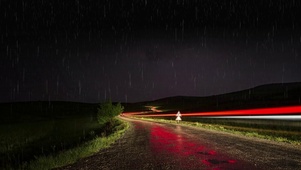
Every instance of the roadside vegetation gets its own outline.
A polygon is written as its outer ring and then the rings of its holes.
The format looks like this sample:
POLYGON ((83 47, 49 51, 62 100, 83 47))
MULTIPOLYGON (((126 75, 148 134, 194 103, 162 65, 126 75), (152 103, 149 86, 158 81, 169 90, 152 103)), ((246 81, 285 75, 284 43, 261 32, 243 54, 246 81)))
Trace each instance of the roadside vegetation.
MULTIPOLYGON (((198 121, 194 120, 186 121, 181 121, 181 125, 208 129, 211 130, 221 131, 245 136, 271 140, 272 141, 283 142, 292 144, 297 145, 301 145, 301 135, 300 126, 295 127, 283 125, 275 125, 268 124, 264 121, 260 124, 255 125, 250 123, 237 123, 236 120, 229 121, 217 120, 202 119, 202 120, 198 119, 198 121)), ((138 118, 141 119, 146 120, 166 123, 177 124, 174 120, 159 118, 138 118)), ((299 123, 301 122, 296 122, 299 123)))
POLYGON ((95 104, 88 104, 65 102, 47 103, 49 102, 31 102, 33 103, 5 104, 0 104, 1 116, 5 118, 0 121, 0 169, 49 169, 66 165, 74 162, 79 159, 94 154, 102 148, 107 147, 122 135, 129 125, 116 117, 124 108, 119 104, 114 105, 110 102, 106 102, 99 105, 95 104))
POLYGON ((125 131, 128 127, 128 124, 119 119, 113 118, 112 121, 113 121, 111 125, 114 127, 111 131, 113 132, 107 136, 98 137, 98 136, 93 139, 82 144, 74 148, 69 149, 58 153, 56 154, 51 154, 47 156, 42 156, 31 162, 27 169, 31 169, 36 170, 50 169, 74 163, 79 159, 85 157, 90 156, 96 153, 101 149, 108 147, 123 135, 125 131))

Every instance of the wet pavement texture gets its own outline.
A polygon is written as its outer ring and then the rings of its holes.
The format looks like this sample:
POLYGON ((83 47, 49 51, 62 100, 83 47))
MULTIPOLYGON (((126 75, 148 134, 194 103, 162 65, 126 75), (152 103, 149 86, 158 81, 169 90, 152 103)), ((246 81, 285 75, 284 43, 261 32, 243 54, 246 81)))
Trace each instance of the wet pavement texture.
POLYGON ((110 147, 102 150, 98 153, 92 156, 80 160, 74 164, 59 168, 62 169, 100 169, 104 170, 125 169, 208 169, 220 170, 224 169, 228 170, 237 169, 300 169, 301 165, 301 149, 297 146, 272 142, 264 140, 244 137, 227 133, 194 128, 178 125, 149 122, 145 121, 123 118, 125 120, 130 122, 131 126, 124 136, 110 147))

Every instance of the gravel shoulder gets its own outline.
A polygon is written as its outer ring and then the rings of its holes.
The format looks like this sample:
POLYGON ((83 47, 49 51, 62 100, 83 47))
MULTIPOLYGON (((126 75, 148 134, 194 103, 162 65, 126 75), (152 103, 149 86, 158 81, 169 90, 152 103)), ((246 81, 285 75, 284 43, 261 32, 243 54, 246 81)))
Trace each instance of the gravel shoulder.
POLYGON ((92 156, 80 160, 73 164, 58 169, 300 169, 301 165, 301 147, 299 146, 265 140, 210 130, 184 126, 180 124, 176 125, 172 124, 159 123, 137 120, 123 117, 123 119, 130 122, 131 126, 124 136, 114 143, 111 147, 107 148, 92 156))

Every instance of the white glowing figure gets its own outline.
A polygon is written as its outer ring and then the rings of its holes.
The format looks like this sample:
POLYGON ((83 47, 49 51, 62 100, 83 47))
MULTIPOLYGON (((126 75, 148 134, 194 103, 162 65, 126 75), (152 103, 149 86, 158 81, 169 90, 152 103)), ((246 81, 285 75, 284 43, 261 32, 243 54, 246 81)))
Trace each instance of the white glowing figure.
POLYGON ((176 120, 178 124, 182 119, 181 118, 181 114, 179 110, 176 115, 176 120))

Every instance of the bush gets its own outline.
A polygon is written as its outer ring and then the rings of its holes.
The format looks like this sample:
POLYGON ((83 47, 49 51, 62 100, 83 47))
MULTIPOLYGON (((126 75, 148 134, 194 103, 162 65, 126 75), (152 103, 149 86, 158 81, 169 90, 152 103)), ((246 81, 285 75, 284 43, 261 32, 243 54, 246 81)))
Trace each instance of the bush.
POLYGON ((119 114, 123 112, 124 108, 120 103, 118 103, 115 105, 113 105, 111 101, 106 101, 108 102, 101 103, 99 106, 97 114, 97 119, 99 123, 99 124, 104 125, 107 123, 108 123, 112 122, 114 117, 119 115, 119 114))

